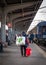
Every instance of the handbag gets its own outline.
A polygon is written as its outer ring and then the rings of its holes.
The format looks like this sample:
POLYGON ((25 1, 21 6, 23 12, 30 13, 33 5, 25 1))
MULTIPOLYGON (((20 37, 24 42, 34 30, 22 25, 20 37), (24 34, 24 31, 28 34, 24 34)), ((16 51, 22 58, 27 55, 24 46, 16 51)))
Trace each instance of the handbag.
POLYGON ((16 45, 25 45, 25 37, 21 36, 20 36, 16 38, 16 45))

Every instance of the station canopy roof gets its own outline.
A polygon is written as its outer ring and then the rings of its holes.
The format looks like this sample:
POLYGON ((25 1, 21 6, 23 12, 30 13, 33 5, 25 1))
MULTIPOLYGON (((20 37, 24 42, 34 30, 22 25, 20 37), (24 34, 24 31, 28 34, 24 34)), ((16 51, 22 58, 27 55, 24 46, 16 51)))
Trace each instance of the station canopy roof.
POLYGON ((34 18, 34 17, 36 14, 43 0, 0 0, 0 7, 5 8, 5 9, 7 12, 7 16, 9 16, 12 20, 14 22, 15 30, 20 30, 18 31, 22 30, 23 32, 23 30, 27 31, 28 28, 34 18), (8 8, 9 8, 9 9, 8 10, 8 8))

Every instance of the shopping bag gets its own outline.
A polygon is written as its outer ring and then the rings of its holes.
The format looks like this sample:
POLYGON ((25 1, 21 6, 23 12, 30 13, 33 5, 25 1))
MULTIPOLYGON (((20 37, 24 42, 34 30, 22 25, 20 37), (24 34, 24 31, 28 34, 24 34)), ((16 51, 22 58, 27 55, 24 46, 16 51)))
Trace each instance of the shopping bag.
POLYGON ((32 53, 32 49, 29 47, 27 47, 26 50, 26 56, 30 56, 32 53))
POLYGON ((16 38, 16 45, 25 45, 25 37, 21 36, 20 36, 16 38))

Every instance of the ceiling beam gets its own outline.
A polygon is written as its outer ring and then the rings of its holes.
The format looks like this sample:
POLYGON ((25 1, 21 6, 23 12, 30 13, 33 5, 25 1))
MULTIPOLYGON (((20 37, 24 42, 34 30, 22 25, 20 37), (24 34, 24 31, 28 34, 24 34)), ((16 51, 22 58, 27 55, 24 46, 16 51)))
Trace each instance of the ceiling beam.
POLYGON ((15 27, 15 29, 16 27, 18 31, 18 29, 23 30, 27 30, 32 21, 31 19, 31 21, 27 21, 21 22, 17 24, 16 22, 15 27), (24 25, 24 23, 25 23, 25 24, 24 25))
POLYGON ((8 5, 5 7, 5 12, 8 13, 15 10, 20 9, 21 9, 31 6, 35 4, 37 4, 42 1, 37 1, 35 2, 31 2, 19 4, 17 5, 18 4, 8 5))
POLYGON ((0 6, 0 16, 2 13, 2 8, 0 6))
POLYGON ((6 7, 7 3, 6 0, 3 0, 3 2, 5 5, 6 7))
POLYGON ((33 16, 31 17, 27 17, 15 20, 14 22, 16 23, 22 21, 22 20, 31 19, 35 17, 33 16))
POLYGON ((15 14, 10 15, 10 18, 13 20, 19 17, 22 17, 24 13, 24 16, 36 13, 38 11, 34 11, 30 12, 25 12, 22 14, 23 13, 15 14))
POLYGON ((26 20, 18 22, 15 23, 15 26, 22 25, 26 23, 31 23, 33 21, 29 19, 28 21, 26 18, 26 20))

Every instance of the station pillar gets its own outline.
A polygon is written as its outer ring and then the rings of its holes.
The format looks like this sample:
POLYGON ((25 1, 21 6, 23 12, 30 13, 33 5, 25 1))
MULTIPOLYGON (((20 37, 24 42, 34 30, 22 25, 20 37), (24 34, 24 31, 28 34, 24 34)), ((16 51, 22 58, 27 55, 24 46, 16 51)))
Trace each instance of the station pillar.
POLYGON ((1 27, 1 33, 2 41, 5 42, 6 42, 6 32, 5 28, 6 22, 6 13, 3 12, 2 14, 2 18, 1 27))
POLYGON ((9 20, 7 24, 8 26, 8 37, 10 42, 12 42, 12 21, 9 15, 9 20))

